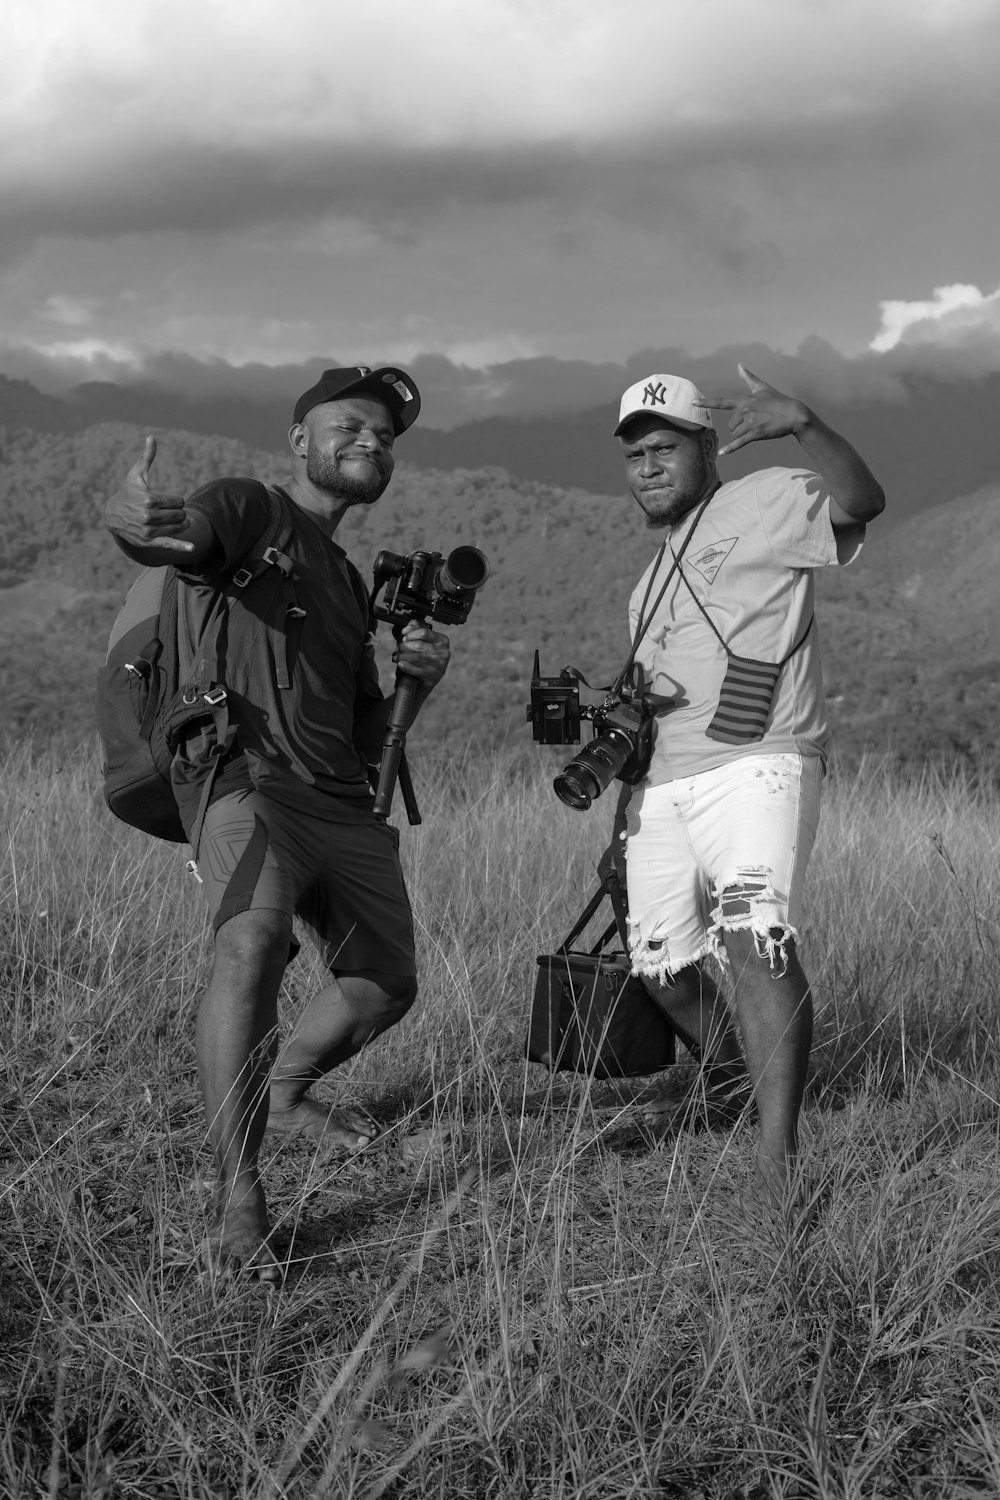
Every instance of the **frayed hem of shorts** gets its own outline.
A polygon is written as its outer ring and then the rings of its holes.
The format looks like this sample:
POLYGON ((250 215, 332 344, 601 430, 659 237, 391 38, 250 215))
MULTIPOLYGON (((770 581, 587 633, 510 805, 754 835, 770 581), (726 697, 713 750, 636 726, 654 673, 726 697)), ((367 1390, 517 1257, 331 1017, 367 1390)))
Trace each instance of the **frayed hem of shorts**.
POLYGON ((723 961, 728 966, 729 962, 720 936, 727 932, 751 931, 753 935, 757 957, 768 963, 772 979, 784 978, 788 968, 787 944, 798 939, 798 931, 788 923, 776 922, 768 923, 756 917, 742 917, 715 923, 712 930, 717 937, 723 954, 723 961))
POLYGON ((730 877, 715 881, 713 893, 717 903, 710 915, 709 933, 721 944, 720 933, 748 931, 753 933, 757 957, 768 964, 773 978, 780 979, 786 974, 788 966, 787 945, 798 937, 796 929, 786 920, 776 915, 775 907, 786 907, 775 891, 770 869, 764 866, 748 866, 737 869, 730 877), (725 910, 727 901, 745 908, 734 912, 725 910))
POLYGON ((664 943, 651 952, 648 942, 640 940, 631 952, 631 973, 638 978, 655 980, 659 987, 669 987, 677 974, 706 958, 713 958, 721 965, 725 966, 726 956, 718 935, 709 934, 707 942, 693 954, 677 961, 671 961, 663 956, 664 943))

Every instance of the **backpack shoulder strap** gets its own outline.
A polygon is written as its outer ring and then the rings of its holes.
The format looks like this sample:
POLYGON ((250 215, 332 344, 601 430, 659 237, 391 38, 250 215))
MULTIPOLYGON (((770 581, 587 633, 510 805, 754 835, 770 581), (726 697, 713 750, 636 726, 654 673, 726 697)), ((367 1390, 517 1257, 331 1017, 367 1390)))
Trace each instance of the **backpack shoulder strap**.
POLYGON ((372 611, 373 603, 373 597, 366 584, 360 571, 350 558, 345 556, 345 563, 348 576, 356 601, 361 612, 367 615, 369 622, 369 634, 375 628, 376 622, 372 611))
POLYGON ((290 687, 286 635, 289 621, 305 616, 295 597, 294 571, 287 552, 293 529, 290 515, 280 493, 261 485, 267 495, 269 510, 268 523, 230 578, 218 591, 211 619, 203 637, 201 653, 191 680, 183 691, 178 712, 178 726, 197 704, 199 713, 209 710, 214 729, 214 741, 190 839, 196 854, 215 779, 221 760, 236 741, 236 725, 230 720, 227 687, 219 679, 219 639, 228 607, 239 600, 246 587, 274 566, 282 577, 278 619, 267 623, 276 665, 276 682, 280 689, 290 687))
POLYGON ((268 524, 235 571, 224 591, 231 602, 237 601, 246 587, 273 566, 281 578, 281 598, 277 618, 267 625, 274 655, 276 683, 280 690, 291 687, 287 642, 288 631, 293 622, 303 619, 305 614, 296 597, 294 567, 288 555, 288 549, 293 533, 293 523, 286 498, 280 488, 261 485, 267 497, 270 512, 268 524))
MULTIPOLYGON (((176 571, 170 566, 162 570, 163 574, 155 636, 140 652, 135 661, 125 663, 126 670, 151 680, 153 671, 162 658, 169 658, 163 662, 165 669, 168 694, 176 687, 177 672, 178 592, 176 571)), ((160 694, 151 691, 148 696, 145 711, 139 727, 139 738, 151 743, 157 716, 164 704, 160 694)))
POLYGON ((233 572, 229 587, 236 589, 237 594, 270 566, 285 566, 290 575, 293 566, 287 556, 287 551, 293 532, 292 522, 282 491, 276 487, 261 485, 268 502, 269 515, 267 523, 260 535, 233 572))

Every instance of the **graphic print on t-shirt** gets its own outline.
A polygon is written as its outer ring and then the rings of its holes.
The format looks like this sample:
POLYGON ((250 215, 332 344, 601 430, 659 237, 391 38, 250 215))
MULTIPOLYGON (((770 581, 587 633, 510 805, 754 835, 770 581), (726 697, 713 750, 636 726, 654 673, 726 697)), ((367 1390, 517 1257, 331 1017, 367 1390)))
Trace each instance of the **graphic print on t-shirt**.
POLYGON ((684 562, 694 567, 710 585, 714 580, 720 568, 735 546, 739 538, 734 536, 708 545, 698 552, 688 555, 684 562))

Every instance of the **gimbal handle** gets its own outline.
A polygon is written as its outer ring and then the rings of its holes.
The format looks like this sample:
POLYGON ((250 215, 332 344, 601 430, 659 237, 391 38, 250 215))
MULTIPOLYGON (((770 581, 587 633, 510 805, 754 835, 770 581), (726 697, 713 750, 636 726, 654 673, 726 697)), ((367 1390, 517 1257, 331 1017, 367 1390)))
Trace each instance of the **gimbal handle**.
POLYGON ((419 679, 411 674, 397 670, 394 697, 383 741, 378 783, 375 796, 374 815, 380 821, 385 822, 390 812, 397 777, 399 780, 410 825, 418 825, 421 821, 404 756, 407 731, 416 715, 419 679))

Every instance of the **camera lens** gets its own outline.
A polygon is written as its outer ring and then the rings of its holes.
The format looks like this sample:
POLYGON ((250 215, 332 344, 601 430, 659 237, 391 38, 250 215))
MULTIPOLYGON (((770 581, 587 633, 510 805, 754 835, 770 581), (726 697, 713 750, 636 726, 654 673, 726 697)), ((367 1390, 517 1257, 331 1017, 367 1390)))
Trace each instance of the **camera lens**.
POLYGON ((438 568, 437 584, 441 591, 448 595, 458 595, 468 591, 475 591, 484 584, 490 573, 489 564, 484 554, 476 547, 469 545, 454 548, 438 568))
POLYGON ((563 770, 554 780, 553 785, 557 796, 566 805, 579 810, 586 810, 624 766, 635 746, 635 738, 625 730, 610 728, 592 740, 563 770))

